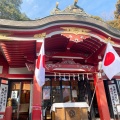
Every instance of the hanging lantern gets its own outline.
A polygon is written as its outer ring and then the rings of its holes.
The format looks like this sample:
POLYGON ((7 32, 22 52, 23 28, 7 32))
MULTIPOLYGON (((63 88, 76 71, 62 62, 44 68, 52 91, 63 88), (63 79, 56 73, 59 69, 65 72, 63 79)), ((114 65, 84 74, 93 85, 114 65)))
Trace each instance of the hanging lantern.
POLYGON ((75 74, 73 74, 73 80, 75 80, 75 74))
POLYGON ((84 81, 84 74, 82 76, 84 81))
POLYGON ((59 80, 61 80, 61 73, 59 73, 59 80))
POLYGON ((69 82, 70 80, 70 73, 69 75, 69 82))
POLYGON ((80 76, 80 80, 83 80, 83 75, 81 74, 80 76))
POLYGON ((78 81, 80 81, 80 78, 78 73, 78 81))
POLYGON ((63 81, 64 80, 65 81, 66 80, 65 76, 65 72, 64 75, 63 81))
POLYGON ((54 79, 56 82, 56 73, 54 73, 54 79))
POLYGON ((87 75, 87 79, 89 80, 88 73, 87 75))
POLYGON ((102 77, 101 72, 98 72, 98 78, 101 79, 102 77))

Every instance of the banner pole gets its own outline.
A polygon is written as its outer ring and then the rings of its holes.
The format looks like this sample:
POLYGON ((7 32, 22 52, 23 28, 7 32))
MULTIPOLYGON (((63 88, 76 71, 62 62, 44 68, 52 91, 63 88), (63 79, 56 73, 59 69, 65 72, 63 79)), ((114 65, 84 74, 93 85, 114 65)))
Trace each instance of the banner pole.
POLYGON ((93 101, 95 94, 98 81, 98 79, 97 79, 94 90, 90 104, 89 111, 90 112, 93 101))
POLYGON ((96 83, 93 94, 90 105, 89 109, 89 113, 90 112, 93 101, 95 94, 97 83, 96 83))

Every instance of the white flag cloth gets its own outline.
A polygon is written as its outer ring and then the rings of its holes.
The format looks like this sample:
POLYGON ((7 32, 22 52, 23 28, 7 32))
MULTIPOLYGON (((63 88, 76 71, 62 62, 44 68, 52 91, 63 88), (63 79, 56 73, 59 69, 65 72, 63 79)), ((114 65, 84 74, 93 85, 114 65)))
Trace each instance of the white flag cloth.
POLYGON ((39 85, 39 86, 43 86, 45 83, 45 58, 44 45, 44 40, 41 47, 38 57, 38 58, 36 62, 35 75, 37 81, 39 85))
POLYGON ((107 46, 103 60, 102 64, 102 68, 107 77, 111 80, 113 77, 115 75, 120 72, 120 57, 119 56, 114 49, 110 43, 108 43, 107 46))

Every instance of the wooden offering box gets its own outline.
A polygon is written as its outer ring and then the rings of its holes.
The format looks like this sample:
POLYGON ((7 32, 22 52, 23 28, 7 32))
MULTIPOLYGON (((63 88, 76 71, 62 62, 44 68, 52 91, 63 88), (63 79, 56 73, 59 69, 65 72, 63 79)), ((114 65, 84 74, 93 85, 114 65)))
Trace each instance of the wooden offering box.
POLYGON ((88 104, 85 102, 75 102, 71 103, 54 103, 51 108, 52 114, 52 120, 88 120, 88 113, 87 113, 89 105, 88 107, 88 104))

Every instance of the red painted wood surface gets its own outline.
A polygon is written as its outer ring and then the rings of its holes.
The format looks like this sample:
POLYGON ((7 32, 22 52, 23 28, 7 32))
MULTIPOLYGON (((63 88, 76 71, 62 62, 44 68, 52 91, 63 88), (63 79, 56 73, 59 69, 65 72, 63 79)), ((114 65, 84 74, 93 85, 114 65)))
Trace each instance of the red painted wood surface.
POLYGON ((32 120, 43 120, 41 118, 42 112, 41 111, 41 107, 38 105, 39 106, 35 105, 37 106, 33 106, 32 111, 32 120))
POLYGON ((98 106, 98 108, 100 116, 100 120, 110 120, 110 115, 108 107, 107 98, 106 97, 105 90, 103 82, 103 80, 98 78, 97 73, 95 73, 94 76, 94 83, 96 87, 96 95, 98 106))
POLYGON ((42 98, 42 89, 38 84, 34 76, 33 85, 33 93, 32 100, 33 98, 32 109, 32 120, 41 120, 41 116, 42 112, 41 108, 42 98))

